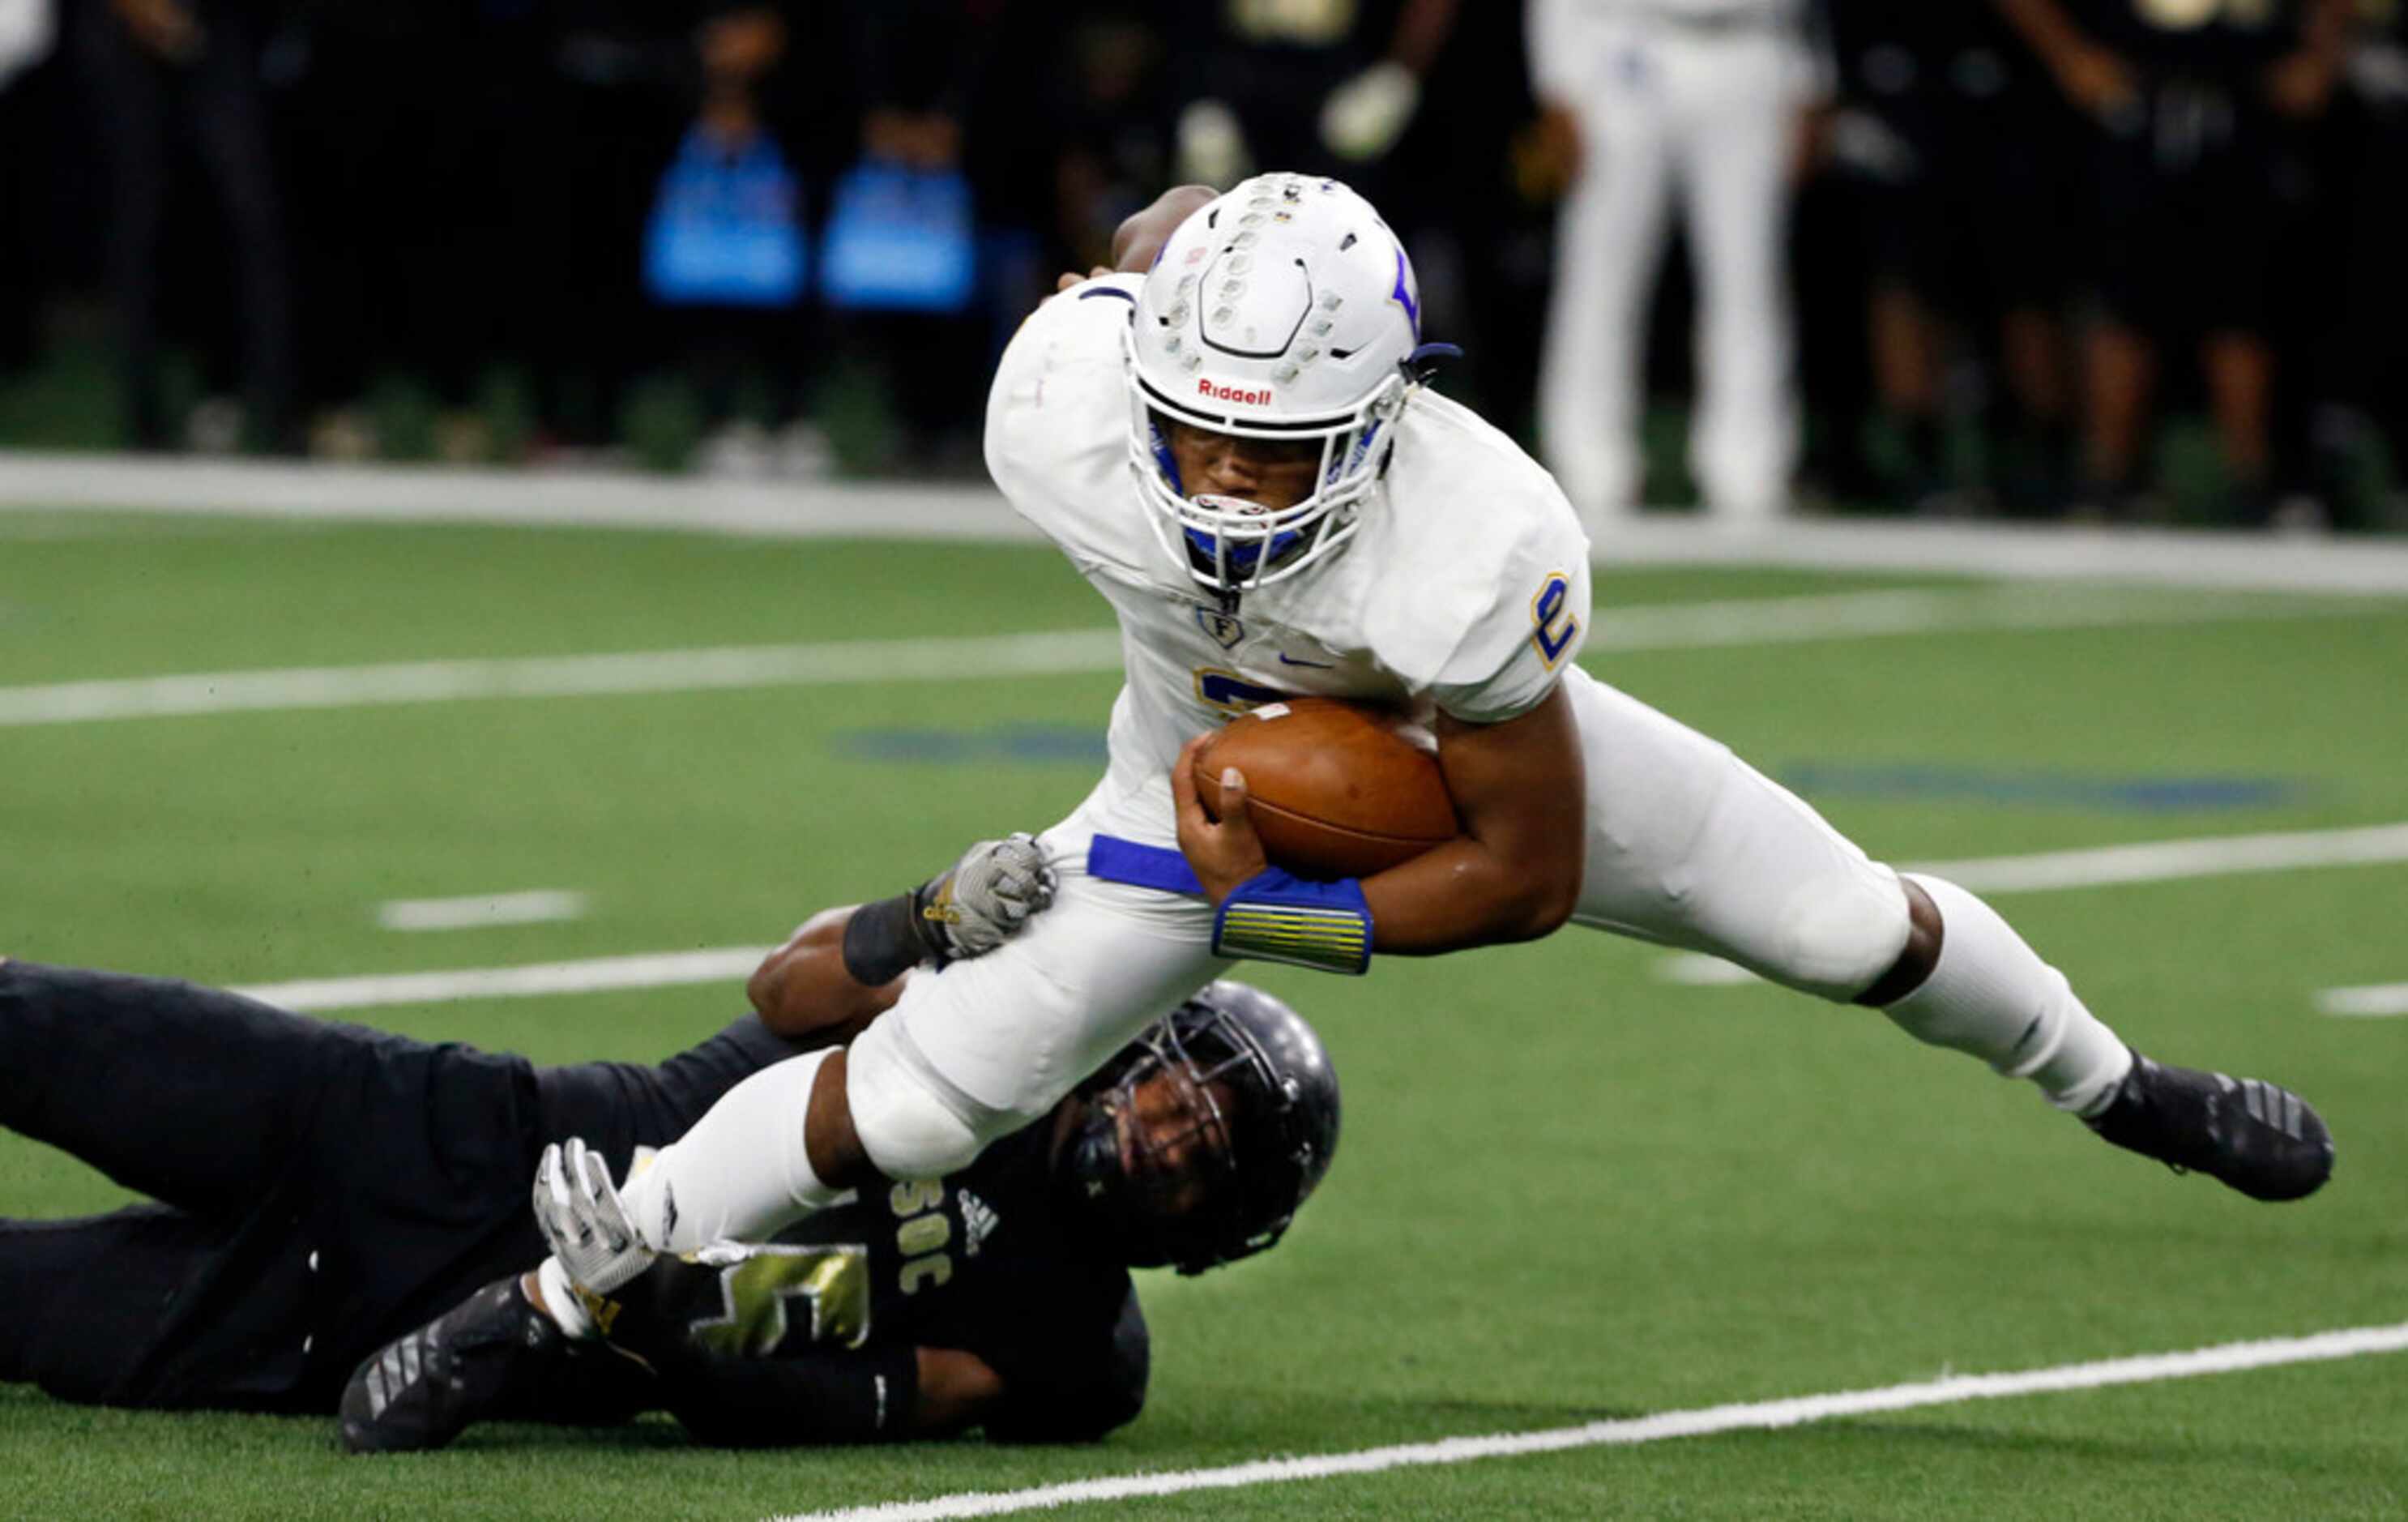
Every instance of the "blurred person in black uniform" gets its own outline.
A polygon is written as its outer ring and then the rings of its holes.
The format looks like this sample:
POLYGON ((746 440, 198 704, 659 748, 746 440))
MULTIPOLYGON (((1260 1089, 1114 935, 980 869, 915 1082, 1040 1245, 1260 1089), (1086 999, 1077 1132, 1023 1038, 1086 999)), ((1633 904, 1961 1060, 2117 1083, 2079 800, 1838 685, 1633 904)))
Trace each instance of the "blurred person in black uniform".
POLYGON ((1554 253, 1551 213, 1570 177, 1542 140, 1521 17, 1513 6, 1459 6, 1449 15, 1424 11, 1421 26, 1400 23, 1393 47, 1428 57, 1420 93, 1432 107, 1415 112, 1388 157, 1383 211, 1406 234, 1423 287, 1429 330, 1463 336, 1465 353, 1449 365, 1449 390, 1508 432, 1529 440, 1554 253))
POLYGON ((1856 195, 1862 247, 1870 254, 1870 345, 1874 390, 1898 431, 1904 465, 1894 488, 1907 507, 1944 509, 1958 495, 1944 453, 1951 320, 1957 338, 1994 359, 2000 383, 1987 454, 2005 468, 1988 472, 2012 506, 2024 510, 2059 509, 2067 484, 2071 375, 2062 319, 2079 198, 2065 192, 2080 163, 2074 118, 2000 19, 1985 6, 1933 5, 1925 0, 1831 0, 1827 10, 1844 106, 1828 133, 1833 156, 1856 195))
POLYGON ((1425 83, 1455 27, 1459 0, 1211 0, 1200 18, 1181 9, 1166 12, 1180 111, 1177 130, 1181 178, 1225 187, 1265 165, 1338 176, 1384 205, 1391 178, 1383 164, 1418 112, 1425 83))
POLYGON ((482 369, 515 336, 512 309, 536 283, 537 270, 523 266, 523 187, 509 183, 517 109, 540 54, 533 7, 505 0, 418 0, 408 6, 322 0, 301 8, 288 36, 292 75, 280 122, 293 176, 306 336, 304 350, 312 452, 340 456, 378 452, 394 442, 375 438, 359 402, 379 380, 405 373, 427 385, 445 412, 435 447, 449 457, 477 457, 489 450, 469 411, 482 369))
POLYGON ((169 258, 167 213, 180 144, 192 144, 221 211, 233 276, 247 432, 251 441, 278 451, 293 447, 296 365, 292 269, 274 171, 260 67, 263 39, 273 18, 265 0, 81 0, 71 7, 79 54, 110 182, 109 283, 119 326, 120 361, 131 441, 139 449, 165 448, 172 434, 160 382, 161 302, 169 258))
POLYGON ((2240 518, 2263 523, 2271 516, 2276 486, 2271 289, 2280 237, 2302 209, 2309 186, 2300 134, 2327 111, 2339 79, 2353 0, 1994 0, 2073 104, 2093 120, 2098 221, 2094 270, 2103 314, 2086 340, 2085 494, 2098 510, 2123 512, 2142 483, 2160 342, 2171 337, 2194 338, 2240 518))
POLYGON ((2368 500, 2362 478, 2335 482, 2329 497, 2342 522, 2349 526, 2408 525, 2408 5, 2399 0, 2359 0, 2359 24, 2348 53, 2345 72, 2354 118, 2335 232, 2348 240, 2342 285, 2325 340, 2330 377, 2326 392, 2337 408, 2319 426, 2320 443, 2352 445, 2379 440, 2387 454, 2389 503, 2368 500))
MULTIPOLYGON (((840 21, 828 7, 759 0, 708 0, 699 7, 672 77, 687 116, 680 158, 700 148, 715 160, 724 191, 745 177, 744 215, 754 220, 752 234, 789 239, 798 254, 809 246, 812 194, 824 202, 852 128, 853 107, 843 83, 817 62, 845 45, 840 21)), ((812 361, 821 346, 800 277, 790 295, 724 292, 709 298, 669 299, 655 282, 649 294, 669 352, 697 384, 706 436, 698 464, 722 474, 814 473, 824 466, 824 443, 799 415, 815 375, 812 361)))
POLYGON ((1168 103, 1161 96, 1167 42, 1143 18, 1140 1, 1094 7, 1073 23, 1058 60, 1058 85, 1048 94, 1054 102, 1054 218, 1046 267, 1083 270, 1110 265, 1112 236, 1121 223, 1151 203, 1163 185, 1173 182, 1168 103))

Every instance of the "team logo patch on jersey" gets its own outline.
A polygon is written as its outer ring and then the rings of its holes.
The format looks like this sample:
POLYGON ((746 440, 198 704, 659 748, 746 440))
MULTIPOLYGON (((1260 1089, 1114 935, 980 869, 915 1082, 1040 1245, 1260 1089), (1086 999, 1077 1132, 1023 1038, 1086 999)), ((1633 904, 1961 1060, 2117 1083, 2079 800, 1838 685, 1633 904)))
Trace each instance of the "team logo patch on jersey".
POLYGON ((999 1225, 999 1214, 972 1193, 965 1189, 959 1192, 958 1197, 966 1237, 964 1251, 967 1256, 975 1257, 983 1242, 999 1225))
POLYGON ((1198 627, 1224 649, 1233 649, 1245 639, 1246 632, 1240 619, 1212 608, 1197 607, 1194 612, 1198 627))

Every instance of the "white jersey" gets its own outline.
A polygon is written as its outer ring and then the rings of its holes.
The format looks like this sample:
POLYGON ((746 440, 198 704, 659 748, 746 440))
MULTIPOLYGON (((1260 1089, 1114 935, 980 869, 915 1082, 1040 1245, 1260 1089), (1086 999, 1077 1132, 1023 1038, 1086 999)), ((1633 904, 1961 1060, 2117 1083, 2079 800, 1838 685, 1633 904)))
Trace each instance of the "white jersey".
POLYGON ((1156 845, 1175 839, 1167 776, 1182 744, 1248 708, 1283 696, 1322 695, 1379 702, 1425 716, 1435 709, 1469 723, 1496 723, 1530 711, 1548 696, 1583 644, 1591 615, 1588 545, 1577 518, 1548 474, 1502 434, 1456 403, 1426 392, 1412 397, 1398 424, 1394 461, 1353 542, 1325 562, 1226 606, 1168 555, 1148 521, 1128 465, 1129 398, 1121 343, 1142 276, 1111 276, 1048 300, 1025 324, 1003 356, 989 400, 985 449, 990 472, 1014 509, 1048 535, 1114 607, 1122 628, 1126 682, 1113 710, 1106 792, 1114 829, 1156 845))

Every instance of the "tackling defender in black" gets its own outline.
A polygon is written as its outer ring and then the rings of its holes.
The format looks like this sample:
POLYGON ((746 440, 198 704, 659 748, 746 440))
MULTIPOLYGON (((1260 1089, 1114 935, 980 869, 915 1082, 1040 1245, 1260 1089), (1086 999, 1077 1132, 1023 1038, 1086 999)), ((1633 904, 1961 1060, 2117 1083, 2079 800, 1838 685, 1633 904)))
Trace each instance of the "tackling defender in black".
POLYGON ((747 1445, 877 1441, 979 1427, 1001 1441, 1090 1441, 1135 1417, 1142 1402, 1149 1364, 1147 1330, 1126 1269, 1171 1265, 1190 1274, 1262 1251, 1277 1241, 1334 1156, 1340 1114, 1336 1079, 1317 1036, 1289 1007, 1257 989, 1222 981, 1157 1023, 1053 1112, 943 1180, 895 1184, 810 1218, 767 1244, 714 1244, 687 1258, 665 1257, 615 1295, 583 1303, 600 1339, 572 1343, 546 1309, 532 1271, 499 1280, 363 1361, 341 1400, 343 1443, 356 1452, 437 1448, 473 1422, 511 1417, 574 1420, 666 1408, 699 1441, 747 1445))
POLYGON ((74 1154, 155 1201, 84 1220, 0 1222, 0 1381, 34 1382, 60 1400, 134 1406, 304 1413, 335 1410, 356 1369, 352 1448, 438 1446, 468 1421, 502 1414, 590 1422, 666 1407, 706 1441, 761 1443, 892 1439, 980 1425, 999 1437, 1093 1438, 1136 1415, 1145 1386, 1147 1339, 1125 1268, 1166 1261, 1195 1270, 1269 1245, 1326 1168, 1338 1123, 1336 1081, 1309 1027, 1267 995, 1223 984, 1181 1011, 1049 1116, 956 1178, 885 1191, 827 1219, 828 1231, 710 1263, 666 1263, 624 1293, 612 1330, 643 1365, 598 1347, 570 1350, 519 1290, 518 1272, 545 1255, 527 1209, 527 1182, 548 1140, 576 1134, 617 1170, 677 1137, 724 1092, 758 1070, 855 1031, 897 994, 896 976, 925 954, 977 955, 1012 933, 1046 895, 1005 860, 1006 841, 903 899, 815 918, 753 978, 754 1014, 657 1067, 599 1062, 556 1068, 302 1016, 183 983, 0 961, 0 1124, 74 1154), (371 1388, 372 1355, 396 1337, 390 1376, 371 1388), (494 1329, 534 1346, 494 1357, 494 1329))

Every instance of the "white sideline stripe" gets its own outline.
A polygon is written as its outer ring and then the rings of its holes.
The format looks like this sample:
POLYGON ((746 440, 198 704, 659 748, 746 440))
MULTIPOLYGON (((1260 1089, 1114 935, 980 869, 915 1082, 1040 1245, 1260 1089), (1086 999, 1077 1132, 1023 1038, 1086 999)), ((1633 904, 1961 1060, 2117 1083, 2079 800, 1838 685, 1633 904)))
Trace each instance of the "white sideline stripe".
POLYGON ((638 955, 547 964, 300 981, 239 987, 234 992, 288 1010, 302 1012, 327 1012, 392 1005, 421 1004, 474 999, 573 994, 713 983, 749 977, 772 947, 715 948, 680 953, 638 955))
POLYGON ((1116 668, 1121 658, 1118 634, 1105 629, 1031 634, 706 649, 537 658, 451 660, 371 666, 250 670, 0 688, 0 727, 249 711, 348 708, 458 700, 660 693, 779 686, 1081 673, 1116 668))
POLYGON ((2317 996, 2316 1005, 2323 1013, 2344 1017, 2386 1017, 2408 1015, 2408 983, 2326 989, 2317 996))
POLYGON ((519 892, 436 898, 391 900, 379 905, 376 917, 380 927, 404 933, 568 921, 583 916, 588 904, 587 895, 572 890, 531 890, 519 892))
MULTIPOLYGON (((1942 877, 1971 891, 1996 893, 2049 891, 2260 872, 2408 861, 2408 823, 2364 827, 2194 839, 2111 847, 1919 864, 1905 869, 1942 877)), ((1738 985, 1757 981, 1754 973, 1708 954, 1678 953, 1659 960, 1656 971, 1659 981, 1693 986, 1738 985)), ((2330 1013, 2371 1014, 2408 1013, 2408 984, 2384 989, 2329 990, 2318 1002, 2330 1013), (2401 999, 2401 1008, 2335 1009, 2323 1002, 2336 995, 2391 995, 2401 999)))
MULTIPOLYGON (((1117 630, 1077 629, 1035 633, 697 649, 545 657, 445 660, 364 666, 243 670, 0 687, 0 727, 293 710, 319 710, 462 700, 641 694, 905 681, 1082 674, 1115 670, 1123 659, 1117 630)), ((1985 630, 2036 630, 2348 615, 2365 609, 2355 602, 2257 602, 2014 588, 1961 591, 1888 591, 1633 607, 1595 614, 1591 650, 1634 651, 1797 643, 1863 637, 1985 630)))
POLYGON ((1217 1468, 1094 1479, 1001 1492, 978 1492, 780 1516, 774 1522, 928 1522, 1004 1515, 1084 1503, 1157 1497, 1606 1446, 1624 1446, 1742 1430, 1775 1430, 1840 1418, 2024 1396, 2128 1386, 2399 1352, 2408 1348, 2408 1322, 2001 1373, 1945 1376, 1928 1382, 1688 1410, 1549 1429, 1449 1439, 1319 1456, 1266 1459, 1217 1468))
MULTIPOLYGON (((910 486, 861 482, 756 483, 595 470, 563 472, 141 458, 0 451, 0 507, 59 510, 144 511, 257 518, 614 528, 776 538, 853 538, 1034 543, 1039 536, 987 485, 910 486)), ((1790 519, 1741 530, 1690 514, 1647 513, 1599 526, 1595 548, 1600 565, 1712 564, 1966 574, 2007 580, 2091 580, 2239 589, 2408 595, 2408 544, 2396 539, 2301 540, 2233 531, 1790 519)))

